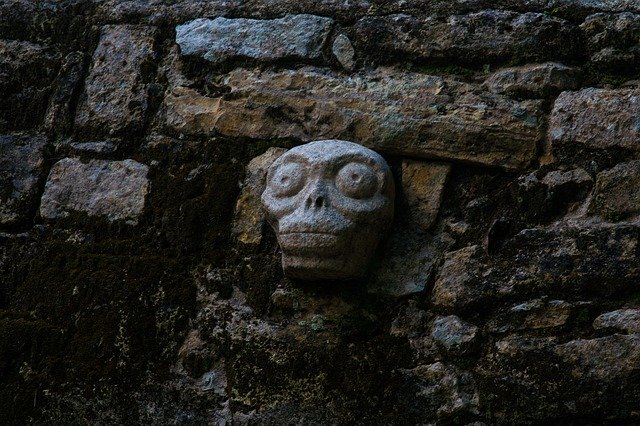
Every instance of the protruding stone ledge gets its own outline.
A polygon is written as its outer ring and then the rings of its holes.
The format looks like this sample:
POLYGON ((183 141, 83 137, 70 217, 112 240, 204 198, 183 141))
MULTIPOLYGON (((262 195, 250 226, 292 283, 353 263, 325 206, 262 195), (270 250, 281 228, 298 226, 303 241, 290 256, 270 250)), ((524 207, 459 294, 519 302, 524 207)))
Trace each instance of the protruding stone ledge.
POLYGON ((228 59, 247 58, 259 61, 271 61, 279 59, 292 58, 309 60, 321 58, 323 48, 333 26, 333 20, 329 18, 305 14, 299 15, 288 15, 279 19, 264 20, 248 19, 229 19, 222 17, 212 19, 196 19, 176 27, 176 41, 183 55, 200 57, 212 63, 219 63, 228 59))
POLYGON ((383 69, 347 78, 337 76, 315 67, 300 70, 268 71, 235 70, 225 76, 222 83, 230 89, 228 94, 213 98, 204 96, 192 89, 178 86, 166 94, 164 108, 164 128, 171 133, 198 135, 219 134, 230 137, 258 139, 291 138, 302 141, 321 139, 339 139, 352 140, 384 153, 432 159, 441 159, 514 169, 526 167, 535 157, 540 134, 541 114, 538 101, 515 101, 499 95, 483 93, 479 86, 439 77, 383 69))
POLYGON ((110 221, 123 220, 130 224, 136 224, 143 211, 149 187, 147 166, 130 159, 122 161, 94 160, 85 163, 75 158, 65 158, 54 165, 49 175, 41 202, 40 213, 43 218, 51 220, 68 217, 72 212, 84 213, 90 216, 101 216, 110 221))

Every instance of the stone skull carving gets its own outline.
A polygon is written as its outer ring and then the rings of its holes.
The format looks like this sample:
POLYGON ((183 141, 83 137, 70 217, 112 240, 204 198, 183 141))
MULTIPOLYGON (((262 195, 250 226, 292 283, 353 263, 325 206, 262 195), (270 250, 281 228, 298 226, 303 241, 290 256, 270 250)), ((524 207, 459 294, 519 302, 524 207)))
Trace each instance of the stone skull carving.
POLYGON ((339 140, 321 140, 293 148, 277 159, 268 170, 266 188, 262 195, 262 202, 268 221, 275 231, 282 251, 282 264, 286 277, 311 280, 332 279, 350 279, 364 276, 380 240, 389 229, 393 219, 395 189, 392 175, 386 162, 379 154, 358 144, 339 140))

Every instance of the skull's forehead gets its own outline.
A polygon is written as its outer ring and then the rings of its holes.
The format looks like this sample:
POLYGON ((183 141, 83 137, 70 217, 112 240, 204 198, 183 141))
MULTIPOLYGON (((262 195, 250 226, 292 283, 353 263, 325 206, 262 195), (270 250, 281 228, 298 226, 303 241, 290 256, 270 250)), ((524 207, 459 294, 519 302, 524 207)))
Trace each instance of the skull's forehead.
POLYGON ((341 140, 320 140, 296 147, 289 150, 281 157, 279 162, 285 162, 291 159, 301 159, 311 164, 331 164, 337 161, 345 159, 362 159, 377 165, 384 170, 388 170, 385 160, 377 153, 367 148, 355 143, 341 140))

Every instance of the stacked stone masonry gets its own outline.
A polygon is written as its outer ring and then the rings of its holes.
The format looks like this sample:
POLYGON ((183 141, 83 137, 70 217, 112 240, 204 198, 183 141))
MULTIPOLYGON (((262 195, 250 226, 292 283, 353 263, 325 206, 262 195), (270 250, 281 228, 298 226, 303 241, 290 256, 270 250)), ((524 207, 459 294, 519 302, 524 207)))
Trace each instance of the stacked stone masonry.
POLYGON ((638 370, 640 355, 640 3, 632 0, 504 0, 494 1, 348 0, 151 1, 127 0, 0 0, 0 423, 201 424, 632 424, 640 422, 638 370), (280 249, 260 203, 269 167, 291 148, 319 139, 347 139, 379 152, 390 166, 395 182, 395 213, 391 231, 379 247, 369 275, 358 280, 311 282, 284 277, 280 249))

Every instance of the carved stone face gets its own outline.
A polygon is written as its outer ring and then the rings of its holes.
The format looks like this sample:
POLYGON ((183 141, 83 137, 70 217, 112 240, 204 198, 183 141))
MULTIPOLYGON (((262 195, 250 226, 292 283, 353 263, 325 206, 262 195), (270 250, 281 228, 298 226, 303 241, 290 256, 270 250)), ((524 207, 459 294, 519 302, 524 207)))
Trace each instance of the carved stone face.
POLYGON ((275 161, 268 170, 266 188, 262 195, 262 203, 269 222, 275 231, 283 254, 282 263, 285 274, 289 277, 312 280, 323 279, 350 279, 364 276, 380 239, 389 229, 393 219, 394 199, 394 186, 392 174, 385 160, 378 153, 354 143, 338 140, 324 140, 309 143, 290 150, 275 161))

